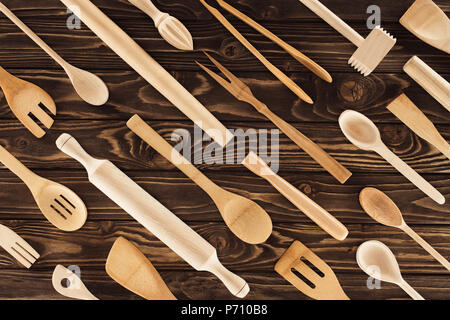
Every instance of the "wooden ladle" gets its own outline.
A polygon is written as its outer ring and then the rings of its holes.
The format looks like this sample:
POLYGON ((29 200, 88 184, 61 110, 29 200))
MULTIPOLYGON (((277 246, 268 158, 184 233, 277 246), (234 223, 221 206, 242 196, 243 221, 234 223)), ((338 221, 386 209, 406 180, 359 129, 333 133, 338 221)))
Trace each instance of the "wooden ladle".
POLYGON ((445 200, 444 196, 413 169, 390 150, 381 140, 381 135, 377 127, 369 118, 358 112, 351 110, 345 110, 339 118, 339 124, 342 131, 348 140, 360 149, 374 151, 380 155, 409 180, 433 200, 440 204, 444 204, 445 200))
POLYGON ((394 202, 384 193, 377 189, 373 188, 364 188, 361 192, 359 198, 362 207, 368 215, 378 222, 384 225, 398 228, 405 232, 427 251, 431 255, 438 261, 448 270, 450 271, 450 263, 423 239, 407 225, 403 219, 401 212, 394 202))
POLYGON ((415 300, 425 300, 422 296, 404 280, 401 274, 399 266, 394 254, 392 252, 384 243, 374 240, 367 241, 360 245, 356 254, 356 259, 359 266, 365 273, 374 278, 379 280, 396 284, 399 286, 409 295, 415 300))
POLYGON ((152 128, 143 121, 138 115, 134 115, 126 124, 137 135, 151 146, 186 175, 208 194, 215 203, 225 222, 231 231, 241 240, 251 244, 257 244, 265 242, 272 233, 272 222, 270 217, 265 210, 253 201, 225 190, 213 182, 202 173, 177 151, 162 137, 152 128))

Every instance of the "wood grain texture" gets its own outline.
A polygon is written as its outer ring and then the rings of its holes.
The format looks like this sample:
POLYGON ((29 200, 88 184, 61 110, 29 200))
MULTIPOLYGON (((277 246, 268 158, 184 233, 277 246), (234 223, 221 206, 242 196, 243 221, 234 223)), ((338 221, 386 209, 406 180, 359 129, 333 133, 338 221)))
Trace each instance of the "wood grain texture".
MULTIPOLYGON (((348 0, 322 0, 324 4, 365 37, 368 33, 366 8, 374 3, 380 6, 383 26, 397 38, 397 44, 373 75, 365 78, 355 72, 346 62, 356 48, 297 0, 229 0, 231 4, 327 69, 335 81, 329 84, 319 79, 274 43, 221 9, 223 13, 244 36, 271 62, 304 89, 316 102, 311 106, 303 103, 261 65, 197 0, 169 1, 156 0, 155 5, 180 19, 194 36, 195 51, 179 52, 163 40, 149 18, 125 0, 92 0, 131 36, 230 129, 275 129, 273 125, 251 106, 236 100, 198 67, 195 60, 212 67, 201 51, 205 50, 252 88, 256 96, 269 106, 271 110, 317 143, 354 173, 346 185, 341 185, 285 136, 280 135, 279 175, 303 192, 347 226, 350 236, 343 242, 336 241, 315 225, 269 184, 240 165, 231 165, 197 163, 197 167, 221 187, 254 200, 268 212, 274 222, 274 232, 264 245, 247 245, 228 230, 214 204, 202 190, 126 128, 126 120, 137 113, 168 141, 174 129, 186 129, 193 133, 193 124, 84 26, 79 30, 69 30, 66 25, 68 15, 62 3, 54 0, 17 0, 6 3, 16 15, 71 64, 99 75, 110 88, 111 98, 104 107, 91 107, 78 97, 64 73, 53 61, 4 16, 0 15, 0 60, 3 67, 16 76, 34 83, 50 93, 58 106, 55 124, 43 139, 37 140, 12 115, 0 90, 0 144, 38 174, 68 186, 84 200, 89 210, 88 223, 75 233, 65 233, 54 228, 41 214, 26 186, 4 167, 0 167, 0 222, 24 237, 42 256, 28 272, 4 251, 0 249, 0 299, 64 299, 51 287, 51 274, 56 264, 81 266, 83 281, 92 293, 102 299, 141 299, 108 277, 104 268, 108 252, 117 237, 123 236, 132 241, 152 261, 173 294, 180 299, 234 299, 213 275, 193 270, 175 254, 87 181, 85 171, 56 148, 54 141, 62 132, 70 132, 96 157, 109 159, 146 190, 217 248, 219 257, 225 266, 249 282, 251 289, 248 299, 274 299, 295 300, 308 299, 273 271, 274 264, 295 239, 300 240, 333 268, 347 295, 353 299, 410 299, 398 286, 381 283, 381 289, 368 290, 366 275, 357 267, 355 256, 357 247, 366 240, 382 240, 395 254, 405 278, 425 299, 450 299, 450 278, 447 271, 402 231, 380 225, 366 215, 358 202, 359 192, 366 186, 376 187, 391 197, 401 210, 407 223, 446 258, 450 257, 450 206, 434 203, 374 153, 359 150, 347 141, 338 127, 337 120, 342 111, 351 109, 364 113, 376 123, 387 146, 421 174, 450 200, 450 161, 403 124, 385 107, 404 91, 434 124, 445 139, 450 142, 450 114, 401 69, 411 55, 417 55, 448 81, 450 77, 448 55, 422 42, 399 24, 398 20, 413 1, 361 0, 348 5, 348 0)), ((448 15, 450 6, 447 0, 435 0, 448 15)), ((197 151, 193 159, 201 159, 197 151)))

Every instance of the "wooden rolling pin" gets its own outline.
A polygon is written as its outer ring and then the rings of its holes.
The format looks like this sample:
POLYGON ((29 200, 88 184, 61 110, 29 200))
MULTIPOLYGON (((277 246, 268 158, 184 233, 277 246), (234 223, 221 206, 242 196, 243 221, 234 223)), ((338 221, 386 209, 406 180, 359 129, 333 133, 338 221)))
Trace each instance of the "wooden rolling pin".
POLYGON ((127 34, 101 11, 89 0, 61 0, 68 8, 72 7, 77 9, 80 14, 80 20, 88 27, 118 55, 157 90, 197 125, 201 128, 218 143, 223 147, 233 138, 232 133, 220 122, 190 93, 168 72, 156 61, 127 34))
POLYGON ((63 134, 57 139, 56 144, 59 149, 79 162, 85 167, 88 173, 89 181, 129 214, 194 268, 199 271, 209 271, 219 278, 233 295, 242 298, 248 294, 249 287, 245 280, 226 269, 220 262, 215 248, 174 214, 127 176, 110 161, 95 159, 85 152, 76 139, 68 134, 63 134))

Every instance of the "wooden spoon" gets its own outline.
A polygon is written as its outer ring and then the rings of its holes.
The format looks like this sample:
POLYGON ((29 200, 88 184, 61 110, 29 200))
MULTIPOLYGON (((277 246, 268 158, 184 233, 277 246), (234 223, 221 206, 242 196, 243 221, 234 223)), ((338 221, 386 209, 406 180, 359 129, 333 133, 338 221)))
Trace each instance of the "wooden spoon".
POLYGON ((358 112, 350 110, 345 110, 339 118, 339 124, 342 131, 348 140, 360 149, 373 151, 379 154, 410 181, 431 198, 439 204, 445 204, 445 197, 413 169, 396 155, 388 149, 386 145, 382 142, 380 133, 377 127, 369 118, 358 112))
POLYGON ((32 172, 4 148, 0 145, 0 163, 2 163, 22 180, 29 188, 39 208, 45 217, 57 228, 66 231, 74 231, 80 229, 84 224, 87 218, 87 210, 85 205, 81 199, 71 190, 60 184, 41 177, 32 172))
POLYGON ((0 3, 0 11, 4 14, 26 34, 51 57, 64 69, 71 81, 77 93, 82 99, 88 103, 96 106, 105 104, 107 102, 109 95, 109 91, 105 84, 100 78, 93 74, 84 70, 75 67, 68 63, 42 40, 1 2, 0 3))
POLYGON ((398 263, 393 253, 386 245, 379 241, 371 240, 372 241, 367 241, 360 245, 356 254, 356 259, 359 266, 365 273, 374 278, 379 280, 396 284, 399 286, 409 295, 415 300, 423 300, 425 299, 403 279, 398 263))
POLYGON ((403 219, 401 212, 394 202, 384 193, 377 189, 373 188, 364 188, 361 192, 359 197, 361 205, 368 215, 378 222, 384 225, 398 228, 408 234, 412 238, 437 260, 448 270, 450 271, 450 263, 407 225, 403 219))
POLYGON ((123 237, 119 237, 114 243, 109 253, 106 263, 106 272, 112 279, 127 289, 144 298, 150 300, 176 300, 176 299, 152 264, 144 255, 141 251, 129 241, 123 237))
POLYGON ((138 115, 134 115, 127 123, 128 127, 156 150, 191 179, 210 196, 219 210, 225 222, 232 232, 243 241, 252 244, 257 244, 265 242, 272 232, 272 222, 270 217, 265 210, 261 208, 258 204, 248 199, 225 190, 217 185, 208 178, 179 153, 162 137, 153 129, 142 120, 138 115))

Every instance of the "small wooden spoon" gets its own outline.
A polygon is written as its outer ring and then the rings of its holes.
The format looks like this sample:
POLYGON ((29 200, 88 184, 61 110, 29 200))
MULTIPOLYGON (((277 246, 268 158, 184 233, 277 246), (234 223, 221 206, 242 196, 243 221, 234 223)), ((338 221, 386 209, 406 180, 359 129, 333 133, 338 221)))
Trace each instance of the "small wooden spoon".
POLYGON ((359 266, 365 273, 374 278, 379 280, 396 284, 399 286, 409 295, 415 300, 424 300, 424 298, 403 279, 398 263, 393 253, 386 245, 379 241, 371 240, 372 241, 367 241, 360 245, 356 254, 356 259, 359 266))
POLYGON ((339 124, 342 131, 348 140, 360 149, 374 151, 380 155, 409 180, 433 200, 440 204, 444 204, 445 200, 444 196, 413 169, 390 150, 381 140, 381 135, 377 127, 369 118, 358 112, 351 110, 347 110, 343 112, 339 118, 339 124))
POLYGON ((252 244, 257 244, 265 242, 272 233, 272 222, 270 217, 265 210, 256 203, 248 199, 225 190, 214 183, 202 173, 177 151, 162 137, 152 128, 143 121, 138 115, 134 115, 127 123, 128 127, 179 169, 207 193, 215 203, 229 229, 238 237, 243 241, 252 244))
POLYGON ((15 24, 63 68, 72 83, 73 86, 78 95, 85 101, 90 104, 98 106, 106 103, 109 96, 109 92, 105 83, 97 76, 91 73, 73 66, 67 62, 51 48, 14 14, 0 1, 0 11, 6 16, 15 24))
POLYGON ((394 202, 384 193, 377 189, 373 188, 364 188, 361 192, 359 197, 360 203, 363 208, 368 215, 378 222, 384 225, 398 228, 405 232, 426 250, 430 254, 443 265, 446 269, 450 271, 450 263, 407 225, 403 219, 401 212, 394 202))
POLYGON ((114 243, 109 253, 105 266, 107 274, 115 281, 127 289, 140 296, 148 300, 176 300, 176 299, 152 264, 144 255, 140 250, 129 241, 123 237, 119 237, 114 243))

